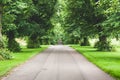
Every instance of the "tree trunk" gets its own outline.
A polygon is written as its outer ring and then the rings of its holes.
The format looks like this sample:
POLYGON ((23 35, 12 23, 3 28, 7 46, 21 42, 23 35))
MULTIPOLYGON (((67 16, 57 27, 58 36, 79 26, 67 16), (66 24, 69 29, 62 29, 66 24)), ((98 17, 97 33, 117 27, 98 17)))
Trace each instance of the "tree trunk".
POLYGON ((103 35, 101 36, 99 36, 99 41, 102 42, 107 42, 107 36, 103 35))
POLYGON ((17 52, 21 51, 21 49, 19 43, 18 44, 15 40, 15 36, 14 31, 10 31, 7 33, 8 41, 8 49, 13 52, 17 52))
POLYGON ((2 37, 2 17, 3 7, 4 6, 0 5, 0 48, 4 48, 5 47, 4 44, 2 37))
POLYGON ((28 38, 27 48, 39 48, 40 46, 40 42, 38 38, 38 36, 34 35, 32 35, 29 37, 28 38))
POLYGON ((2 38, 2 8, 0 4, 0 41, 2 38))
POLYGON ((109 36, 105 35, 104 30, 101 26, 97 26, 99 27, 97 28, 99 33, 98 36, 99 34, 99 40, 95 45, 96 48, 100 51, 112 51, 112 47, 113 48, 110 44, 111 43, 107 41, 107 37, 109 36))
POLYGON ((87 37, 84 37, 83 39, 83 43, 82 41, 81 46, 90 46, 90 45, 89 41, 87 37))
POLYGON ((105 35, 101 35, 99 36, 99 40, 95 45, 95 47, 100 51, 112 51, 113 49, 113 48, 107 40, 107 36, 105 35))

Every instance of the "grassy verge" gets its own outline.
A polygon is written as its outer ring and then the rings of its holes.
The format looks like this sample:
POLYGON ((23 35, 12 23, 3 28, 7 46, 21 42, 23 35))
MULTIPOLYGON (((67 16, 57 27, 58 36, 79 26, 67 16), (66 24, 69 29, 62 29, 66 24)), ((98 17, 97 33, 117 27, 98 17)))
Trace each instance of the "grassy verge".
POLYGON ((8 60, 0 61, 0 77, 1 77, 6 74, 8 74, 6 73, 15 67, 23 63, 27 60, 36 55, 40 53, 38 52, 41 52, 47 48, 49 46, 41 46, 41 48, 31 49, 23 48, 21 52, 16 53, 12 54, 14 58, 12 60, 8 60))
POLYGON ((71 47, 75 49, 82 54, 89 60, 93 63, 95 64, 103 70, 112 76, 116 78, 116 80, 120 80, 120 47, 118 47, 116 52, 104 52, 96 51, 96 49, 91 47, 86 46, 88 47, 83 47, 76 45, 72 45, 71 47))

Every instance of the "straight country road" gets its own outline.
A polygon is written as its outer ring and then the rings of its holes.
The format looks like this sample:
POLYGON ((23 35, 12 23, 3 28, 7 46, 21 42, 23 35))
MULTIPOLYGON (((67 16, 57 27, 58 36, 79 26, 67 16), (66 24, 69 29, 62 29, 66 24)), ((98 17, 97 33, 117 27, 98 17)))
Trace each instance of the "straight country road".
POLYGON ((104 72, 97 67, 93 64, 91 63, 85 58, 80 54, 78 53, 73 49, 67 46, 61 45, 57 45, 53 46, 50 46, 48 49, 36 56, 31 59, 24 64, 16 68, 7 76, 2 79, 3 80, 114 80, 114 79, 104 72))

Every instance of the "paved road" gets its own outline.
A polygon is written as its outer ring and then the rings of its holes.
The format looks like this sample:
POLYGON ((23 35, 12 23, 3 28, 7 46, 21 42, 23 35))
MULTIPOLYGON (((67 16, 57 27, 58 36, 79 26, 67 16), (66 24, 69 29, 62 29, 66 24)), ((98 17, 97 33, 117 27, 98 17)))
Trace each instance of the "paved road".
POLYGON ((42 53, 40 54, 28 61, 24 64, 19 67, 18 67, 11 72, 8 76, 3 78, 2 80, 115 80, 112 78, 107 74, 102 71, 94 65, 88 61, 81 55, 76 52, 76 51, 71 48, 67 46, 59 45, 55 45, 57 46, 52 46, 42 53))

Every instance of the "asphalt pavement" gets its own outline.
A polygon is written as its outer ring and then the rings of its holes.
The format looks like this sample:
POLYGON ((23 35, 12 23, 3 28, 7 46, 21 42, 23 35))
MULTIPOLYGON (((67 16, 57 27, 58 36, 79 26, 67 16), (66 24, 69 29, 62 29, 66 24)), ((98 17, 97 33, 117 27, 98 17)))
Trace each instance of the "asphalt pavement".
POLYGON ((101 70, 93 64, 90 62, 80 54, 73 49, 67 46, 61 45, 53 45, 55 46, 50 46, 48 49, 36 56, 26 62, 22 65, 12 70, 10 74, 2 79, 3 80, 114 80, 113 78, 101 70))

